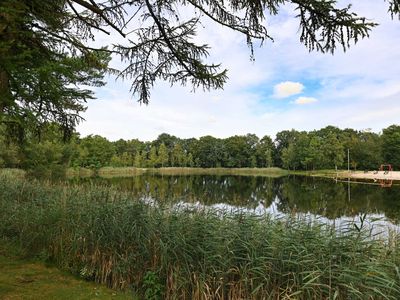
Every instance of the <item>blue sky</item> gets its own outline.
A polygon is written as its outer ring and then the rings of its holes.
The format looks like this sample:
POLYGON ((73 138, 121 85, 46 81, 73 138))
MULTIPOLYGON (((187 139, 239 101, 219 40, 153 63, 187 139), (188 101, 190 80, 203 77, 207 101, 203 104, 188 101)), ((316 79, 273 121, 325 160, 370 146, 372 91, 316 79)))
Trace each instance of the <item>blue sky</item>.
MULTIPOLYGON (((148 106, 138 104, 129 91, 130 83, 117 81, 111 78, 106 86, 96 89, 97 100, 90 101, 85 116, 86 121, 77 127, 81 135, 98 134, 115 141, 120 138, 129 139, 152 140, 164 132, 184 138, 212 135, 218 137, 226 137, 238 134, 255 133, 260 137, 267 135, 274 137, 277 132, 288 129, 311 130, 333 125, 342 128, 350 127, 358 130, 371 129, 376 132, 392 124, 400 124, 400 23, 398 19, 392 20, 387 12, 387 3, 382 0, 354 1, 354 11, 381 24, 371 32, 371 37, 354 45, 344 54, 340 49, 333 55, 310 52, 299 42, 298 21, 291 6, 284 6, 279 17, 267 18, 268 32, 275 38, 274 42, 266 41, 261 48, 256 46, 256 62, 250 62, 250 52, 242 36, 218 25, 204 21, 197 40, 210 44, 210 61, 219 62, 228 70, 229 79, 223 90, 204 92, 200 90, 193 93, 190 87, 173 86, 159 81, 152 91, 151 101, 148 106)), ((98 36, 99 44, 111 38, 98 36)), ((117 59, 112 62, 116 67, 121 66, 117 59)), ((345 5, 350 1, 339 1, 340 5, 345 5)))

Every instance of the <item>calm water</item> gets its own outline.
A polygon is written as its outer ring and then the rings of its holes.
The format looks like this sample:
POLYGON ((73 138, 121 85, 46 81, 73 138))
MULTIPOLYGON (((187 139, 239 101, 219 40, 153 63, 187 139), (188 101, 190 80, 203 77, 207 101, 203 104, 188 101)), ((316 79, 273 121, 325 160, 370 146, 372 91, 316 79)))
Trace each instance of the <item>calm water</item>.
POLYGON ((155 203, 191 207, 212 207, 227 210, 235 210, 239 209, 257 213, 270 213, 274 215, 295 214, 317 217, 327 221, 340 221, 354 219, 363 214, 367 214, 369 218, 381 218, 383 224, 400 225, 400 184, 384 188, 379 185, 360 183, 336 182, 334 180, 299 176, 292 176, 277 178, 242 176, 214 176, 192 175, 181 176, 151 175, 142 175, 136 177, 108 179, 100 178, 83 179, 89 181, 93 181, 97 183, 116 186, 121 189, 132 192, 134 196, 155 203))

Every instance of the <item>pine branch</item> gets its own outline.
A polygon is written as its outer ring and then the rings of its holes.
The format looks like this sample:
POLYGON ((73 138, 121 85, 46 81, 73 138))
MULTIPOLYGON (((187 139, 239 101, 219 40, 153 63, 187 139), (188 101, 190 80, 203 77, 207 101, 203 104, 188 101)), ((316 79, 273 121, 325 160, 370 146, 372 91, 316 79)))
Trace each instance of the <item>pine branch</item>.
POLYGON ((103 12, 94 1, 90 0, 91 3, 87 3, 86 1, 82 0, 71 0, 84 7, 98 15, 112 28, 116 31, 123 37, 125 38, 126 36, 124 32, 121 29, 114 25, 114 23, 107 18, 103 13, 103 12))
POLYGON ((155 14, 153 10, 151 5, 148 0, 145 0, 146 5, 149 11, 149 12, 157 26, 157 27, 163 38, 166 44, 173 54, 174 56, 190 75, 194 77, 197 77, 195 73, 194 74, 182 59, 180 55, 175 49, 171 42, 169 37, 165 31, 163 26, 158 18, 155 14))

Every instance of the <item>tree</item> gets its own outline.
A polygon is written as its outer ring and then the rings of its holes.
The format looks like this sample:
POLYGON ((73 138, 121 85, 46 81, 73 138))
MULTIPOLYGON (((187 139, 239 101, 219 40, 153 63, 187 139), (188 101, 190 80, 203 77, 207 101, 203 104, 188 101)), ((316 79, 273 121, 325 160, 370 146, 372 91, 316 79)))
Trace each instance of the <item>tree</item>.
POLYGON ((166 133, 161 133, 157 138, 157 139, 152 142, 152 145, 156 146, 158 149, 162 143, 163 144, 167 147, 168 150, 172 150, 172 149, 174 146, 179 140, 177 137, 166 133))
POLYGON ((82 87, 83 85, 92 86, 100 86, 104 84, 102 79, 106 71, 110 53, 98 51, 88 51, 77 53, 71 43, 73 38, 71 33, 69 42, 62 42, 57 36, 72 25, 73 20, 68 20, 68 15, 65 10, 65 1, 40 1, 36 0, 14 1, 6 0, 0 3, 0 122, 4 123, 13 131, 18 133, 18 138, 21 143, 24 138, 24 128, 34 128, 39 132, 43 124, 57 122, 64 133, 64 141, 70 137, 76 124, 83 119, 79 114, 85 110, 85 102, 93 97, 93 91, 82 87))
POLYGON ((310 137, 307 133, 302 131, 298 135, 293 143, 292 142, 293 147, 292 162, 293 168, 298 169, 306 169, 306 171, 309 167, 306 163, 309 150, 310 141, 310 137))
POLYGON ((314 170, 314 169, 322 166, 322 161, 323 155, 321 149, 321 144, 323 140, 323 139, 315 134, 309 133, 308 136, 308 143, 307 148, 304 152, 304 157, 301 158, 303 166, 306 170, 310 169, 314 170))
POLYGON ((285 165, 283 162, 283 151, 284 149, 289 147, 290 144, 294 142, 296 138, 299 134, 299 132, 293 129, 291 130, 285 130, 277 133, 276 135, 275 142, 276 150, 275 157, 276 161, 275 162, 276 166, 281 167, 285 165))
POLYGON ((178 143, 174 145, 171 155, 171 166, 176 167, 181 167, 185 166, 186 162, 186 156, 180 143, 178 143))
POLYGON ((248 161, 249 157, 246 153, 248 149, 247 150, 246 137, 236 135, 225 139, 224 142, 226 153, 226 167, 244 167, 248 166, 248 161))
POLYGON ((227 138, 223 141, 225 146, 226 156, 226 167, 254 167, 256 164, 256 156, 255 158, 256 151, 256 147, 259 141, 257 136, 253 134, 248 134, 245 136, 238 136, 238 135, 227 138))
POLYGON ((187 160, 186 165, 189 167, 193 167, 194 165, 193 157, 191 153, 189 153, 187 157, 187 160))
POLYGON ((294 143, 290 143, 288 147, 284 148, 281 153, 282 153, 281 156, 282 166, 287 169, 291 169, 296 170, 296 169, 298 166, 297 162, 296 161, 296 156, 294 143))
POLYGON ((271 167, 273 164, 273 154, 275 150, 275 148, 274 144, 272 140, 269 136, 264 136, 257 145, 256 148, 257 166, 260 167, 271 167))
POLYGON ((326 135, 323 140, 323 145, 322 143, 321 149, 324 160, 324 167, 330 168, 335 167, 335 169, 343 165, 344 159, 344 149, 343 144, 335 133, 331 132, 326 135))
POLYGON ((158 163, 162 166, 160 167, 164 167, 168 164, 169 158, 168 151, 166 145, 163 143, 162 143, 159 148, 158 151, 158 163))
POLYGON ((137 139, 131 139, 133 140, 129 140, 126 142, 126 146, 125 151, 131 155, 133 156, 137 153, 144 150, 145 146, 145 144, 137 139))
POLYGON ((127 152, 127 141, 123 140, 124 139, 120 139, 114 142, 113 142, 116 153, 116 155, 120 156, 125 152, 127 152))
POLYGON ((225 159, 226 153, 224 145, 222 140, 215 138, 211 136, 204 136, 199 139, 196 143, 193 154, 197 167, 203 167, 207 168, 216 167, 221 167, 225 159))
MULTIPOLYGON (((350 6, 338 8, 336 1, 316 0, 240 0, 217 1, 183 0, 160 1, 150 0, 55 0, 51 1, 31 0, 2 0, 0 4, 0 106, 1 122, 26 125, 26 121, 47 120, 58 122, 68 129, 74 126, 80 119, 79 113, 84 109, 84 102, 92 96, 92 91, 76 87, 83 84, 92 85, 102 85, 101 79, 106 69, 120 78, 132 80, 131 90, 140 103, 149 103, 151 89, 157 80, 163 80, 173 84, 190 84, 193 88, 214 89, 222 88, 227 78, 227 70, 221 69, 220 64, 205 62, 209 52, 207 44, 196 44, 194 40, 197 28, 205 18, 244 35, 250 48, 250 55, 253 59, 253 42, 272 39, 264 23, 266 14, 276 15, 284 4, 292 4, 298 13, 300 40, 310 50, 333 53, 338 45, 346 50, 352 42, 368 36, 371 29, 377 25, 355 14, 350 6), (107 45, 97 48, 91 47, 90 43, 97 33, 108 34, 113 32, 121 36, 122 42, 113 46, 107 45), (107 63, 109 54, 119 55, 126 67, 119 71, 107 69, 107 63), (188 19, 181 12, 185 8, 193 11, 188 19)), ((400 0, 389 0, 389 10, 393 17, 400 12, 400 0)), ((65 130, 67 136, 70 130, 65 130)))
POLYGON ((156 167, 158 163, 158 159, 157 150, 155 146, 152 146, 150 150, 148 162, 149 167, 153 167, 152 168, 156 167))
POLYGON ((141 163, 141 167, 145 168, 149 166, 150 165, 149 161, 147 157, 147 153, 144 149, 141 153, 141 157, 140 161, 141 163))
POLYGON ((110 164, 110 166, 115 167, 123 167, 132 166, 133 162, 134 164, 133 158, 129 153, 125 152, 120 155, 116 154, 115 154, 111 157, 110 164))
POLYGON ((400 167, 400 125, 392 125, 387 128, 383 129, 382 138, 382 147, 383 157, 386 163, 393 164, 396 168, 400 167))
POLYGON ((16 144, 9 140, 7 140, 5 127, 0 124, 0 168, 3 167, 15 168, 20 166, 21 158, 21 152, 19 148, 16 144))
POLYGON ((355 129, 346 128, 341 132, 340 137, 341 140, 343 144, 344 150, 344 157, 347 158, 348 152, 349 150, 350 156, 350 165, 352 168, 356 168, 359 162, 356 153, 359 151, 355 150, 360 147, 358 147, 359 141, 358 133, 355 129))
POLYGON ((97 135, 94 136, 90 135, 80 140, 79 146, 82 156, 79 157, 80 164, 79 165, 83 167, 99 168, 101 167, 108 166, 112 158, 115 153, 115 149, 113 144, 105 138, 97 135))
POLYGON ((63 164, 63 153, 62 149, 63 145, 58 143, 55 143, 48 141, 38 143, 31 143, 26 147, 25 151, 27 159, 24 163, 24 169, 32 170, 39 175, 44 175, 53 171, 54 168, 59 169, 62 173, 64 169, 63 164))
POLYGON ((142 167, 142 156, 140 152, 138 152, 140 151, 136 152, 134 160, 134 165, 137 169, 138 168, 142 167))
POLYGON ((356 143, 352 153, 350 155, 354 157, 358 162, 358 167, 365 169, 377 169, 384 161, 382 154, 383 147, 382 146, 382 141, 381 136, 375 133, 370 132, 366 131, 363 131, 358 134, 358 139, 356 143))

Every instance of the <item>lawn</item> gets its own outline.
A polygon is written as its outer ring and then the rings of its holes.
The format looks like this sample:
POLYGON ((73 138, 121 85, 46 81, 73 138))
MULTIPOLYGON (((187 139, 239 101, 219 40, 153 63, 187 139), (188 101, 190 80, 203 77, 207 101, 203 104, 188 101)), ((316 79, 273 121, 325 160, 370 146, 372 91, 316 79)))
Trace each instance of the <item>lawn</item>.
POLYGON ((101 285, 85 281, 63 272, 58 269, 30 259, 25 259, 16 254, 15 248, 11 251, 9 247, 0 246, 0 299, 6 300, 17 299, 80 299, 84 300, 95 299, 135 299, 129 292, 114 291, 101 285))

